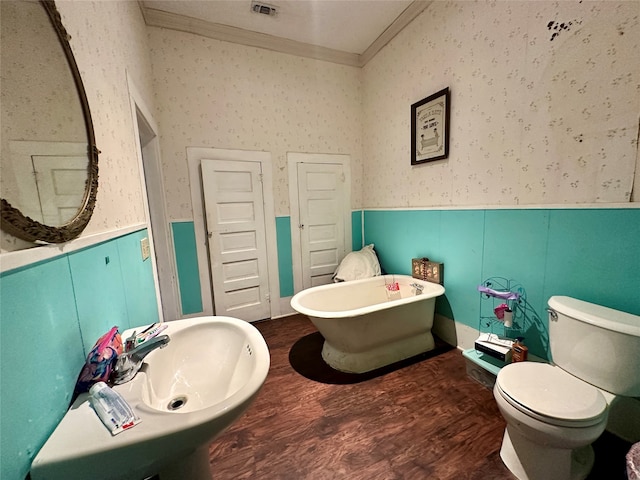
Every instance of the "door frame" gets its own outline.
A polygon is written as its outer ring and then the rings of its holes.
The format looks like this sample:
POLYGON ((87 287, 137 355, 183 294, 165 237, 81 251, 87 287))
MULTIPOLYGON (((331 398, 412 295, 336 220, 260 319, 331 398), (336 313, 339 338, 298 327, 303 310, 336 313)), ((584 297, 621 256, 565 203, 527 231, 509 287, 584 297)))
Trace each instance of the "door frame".
POLYGON ((351 179, 350 156, 346 154, 325 154, 311 153, 287 152, 289 184, 290 216, 292 251, 292 262, 294 286, 294 294, 300 292, 303 286, 301 248, 299 228, 300 220, 299 190, 298 177, 298 164, 302 163, 323 164, 342 164, 345 177, 345 198, 343 211, 344 217, 345 253, 352 251, 351 186, 351 179))
POLYGON ((196 240, 196 248, 203 306, 203 313, 207 315, 214 315, 213 292, 209 259, 208 242, 204 209, 204 199, 202 187, 201 159, 215 160, 257 162, 261 164, 267 255, 270 310, 272 318, 280 316, 280 293, 277 250, 277 243, 273 189, 271 152, 262 151, 236 150, 207 147, 187 147, 187 154, 192 206, 194 227, 196 240))
POLYGON ((172 239, 169 233, 166 211, 166 200, 161 167, 160 163, 159 130, 151 112, 128 72, 126 73, 134 133, 134 138, 139 168, 146 227, 149 240, 150 254, 158 307, 159 321, 179 319, 181 312, 179 298, 175 260, 172 239), (140 138, 141 133, 153 138, 144 146, 141 145, 140 138), (150 194, 156 199, 153 203, 153 212, 151 211, 149 199, 150 194), (160 278, 159 269, 169 273, 160 278), (147 158, 143 160, 143 147, 147 158), (143 121, 145 125, 140 125, 139 118, 143 121), (153 215, 154 222, 150 221, 153 215))

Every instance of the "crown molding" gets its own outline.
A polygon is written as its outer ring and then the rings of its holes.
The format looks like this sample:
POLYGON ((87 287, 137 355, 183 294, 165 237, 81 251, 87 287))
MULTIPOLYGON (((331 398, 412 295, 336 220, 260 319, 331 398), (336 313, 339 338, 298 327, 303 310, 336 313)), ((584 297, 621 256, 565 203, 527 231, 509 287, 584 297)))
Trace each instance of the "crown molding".
POLYGON ((143 8, 146 25, 191 33, 218 40, 275 51, 283 53, 322 60, 335 63, 353 66, 359 66, 359 55, 304 43, 225 25, 215 23, 149 8, 143 8))
POLYGON ((429 6, 432 0, 414 0, 398 17, 368 48, 363 54, 356 54, 305 43, 225 25, 215 23, 146 7, 143 3, 139 2, 146 25, 190 33, 218 40, 260 48, 303 57, 356 67, 362 67, 370 60, 392 39, 414 19, 429 6))
POLYGON ((432 0, 414 0, 378 38, 360 55, 360 66, 363 67, 385 46, 410 23, 428 7, 432 2, 432 0))

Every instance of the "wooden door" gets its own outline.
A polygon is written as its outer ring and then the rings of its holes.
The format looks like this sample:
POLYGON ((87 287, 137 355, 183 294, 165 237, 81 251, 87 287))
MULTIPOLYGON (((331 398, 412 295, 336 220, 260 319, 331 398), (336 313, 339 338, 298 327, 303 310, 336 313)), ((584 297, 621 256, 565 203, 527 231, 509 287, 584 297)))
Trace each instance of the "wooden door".
POLYGON ((248 321, 253 321, 270 317, 269 284, 261 164, 257 162, 220 160, 202 160, 201 165, 211 271, 216 315, 228 315, 248 321))

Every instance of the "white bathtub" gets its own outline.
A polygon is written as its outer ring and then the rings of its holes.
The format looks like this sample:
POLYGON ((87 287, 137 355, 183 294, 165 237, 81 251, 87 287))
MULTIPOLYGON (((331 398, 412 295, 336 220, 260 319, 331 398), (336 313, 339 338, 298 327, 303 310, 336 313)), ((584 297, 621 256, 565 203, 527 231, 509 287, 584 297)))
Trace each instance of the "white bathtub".
POLYGON ((335 369, 346 372, 363 373, 419 354, 434 349, 434 341, 431 331, 434 315, 436 297, 445 293, 443 286, 402 275, 384 275, 365 279, 314 287, 301 291, 292 298, 291 305, 297 312, 307 315, 325 339, 322 351, 323 360, 335 369), (386 285, 396 281, 400 287, 400 298, 388 300, 386 285), (417 284, 423 287, 423 292, 417 296, 411 284, 417 284))

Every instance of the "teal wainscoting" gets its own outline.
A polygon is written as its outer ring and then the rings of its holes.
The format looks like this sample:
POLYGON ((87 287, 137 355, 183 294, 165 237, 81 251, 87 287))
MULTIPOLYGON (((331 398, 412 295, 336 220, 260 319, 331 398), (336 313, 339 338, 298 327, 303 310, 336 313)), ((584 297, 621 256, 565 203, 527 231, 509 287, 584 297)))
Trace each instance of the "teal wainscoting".
POLYGON ((352 251, 357 251, 362 249, 363 245, 362 228, 363 214, 362 210, 352 211, 352 251))
MULTIPOLYGON (((203 311, 196 248, 194 223, 190 221, 172 223, 179 288, 183 314, 197 313, 203 311)), ((278 262, 278 270, 281 298, 292 296, 294 292, 293 279, 290 217, 284 216, 275 218, 278 262)))
MULTIPOLYGON (((294 295, 294 289, 292 259, 291 223, 289 215, 281 217, 276 217, 277 250, 278 258, 278 270, 280 286, 280 297, 285 298, 294 295)), ((356 251, 361 249, 363 245, 362 232, 363 211, 353 211, 351 216, 352 224, 352 250, 356 251)))
POLYGON ((292 263, 292 253, 291 226, 290 217, 276 217, 277 254, 278 256, 278 267, 280 290, 280 297, 285 298, 294 295, 294 287, 292 263))
POLYGON ((67 410, 76 380, 88 352, 98 338, 115 325, 123 329, 159 320, 151 262, 141 260, 140 240, 148 235, 144 229, 91 247, 0 274, 0 393, 1 397, 0 446, 2 453, 0 478, 21 479, 27 475, 32 460, 67 410))
MULTIPOLYGON (((172 223, 179 288, 183 314, 197 313, 202 311, 202 301, 200 287, 199 271, 197 262, 194 223, 190 222, 176 222, 172 223)), ((292 251, 290 217, 275 217, 276 230, 279 280, 281 297, 288 297, 293 295, 294 289, 293 284, 292 251)))
POLYGON ((640 314, 640 274, 640 209, 533 209, 364 211, 365 243, 374 243, 383 269, 392 273, 411 274, 411 258, 425 256, 445 264, 444 284, 447 294, 437 302, 437 312, 469 326, 477 327, 480 308, 480 297, 476 290, 478 284, 488 277, 496 276, 517 280, 526 289, 528 301, 540 321, 540 332, 526 332, 529 345, 534 354, 546 357, 545 331, 547 327, 546 302, 551 295, 567 295, 635 314, 640 314))
POLYGON ((190 221, 174 222, 171 224, 172 228, 179 289, 181 302, 182 314, 186 315, 203 312, 203 307, 197 255, 194 223, 190 221))

